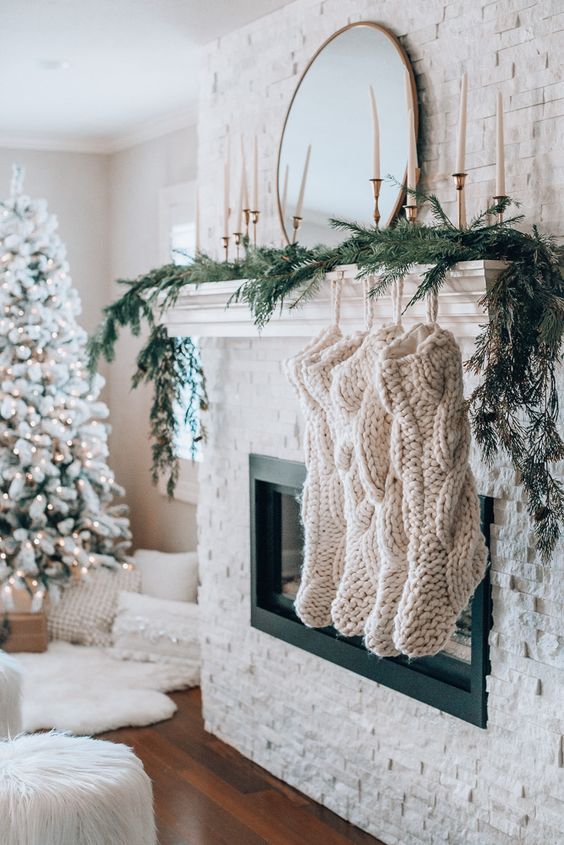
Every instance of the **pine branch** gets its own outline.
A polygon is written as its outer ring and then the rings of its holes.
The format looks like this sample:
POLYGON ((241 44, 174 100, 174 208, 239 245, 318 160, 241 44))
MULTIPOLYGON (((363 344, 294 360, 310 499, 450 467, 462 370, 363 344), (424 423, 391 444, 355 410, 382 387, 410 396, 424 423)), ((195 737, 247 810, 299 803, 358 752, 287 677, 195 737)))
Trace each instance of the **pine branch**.
POLYGON ((509 456, 528 494, 528 507, 535 524, 539 550, 546 558, 552 553, 564 523, 564 491, 553 475, 552 464, 564 458, 564 444, 557 428, 559 405, 555 372, 559 363, 564 332, 563 248, 534 228, 530 234, 515 228, 523 219, 519 214, 498 221, 499 212, 506 213, 512 203, 507 197, 491 205, 462 229, 455 226, 443 209, 437 197, 414 191, 420 202, 428 203, 435 225, 413 225, 404 220, 382 230, 352 222, 332 220, 330 224, 345 235, 343 242, 333 249, 320 246, 310 249, 294 243, 282 249, 247 246, 242 262, 226 264, 201 255, 188 267, 165 266, 133 281, 121 281, 128 289, 122 298, 105 310, 104 321, 90 343, 90 360, 93 367, 101 355, 112 361, 119 330, 127 325, 138 334, 144 321, 152 331, 141 363, 146 369, 142 380, 155 382, 155 402, 152 413, 154 439, 167 432, 168 441, 160 443, 154 452, 154 466, 160 471, 169 467, 174 482, 174 457, 170 445, 174 431, 170 401, 164 394, 178 395, 179 383, 188 383, 194 399, 205 405, 205 384, 200 366, 193 363, 193 349, 180 350, 165 338, 155 316, 170 308, 186 285, 240 278, 241 284, 229 302, 246 302, 257 326, 262 327, 282 306, 297 307, 314 294, 327 273, 344 264, 356 264, 358 277, 376 277, 370 294, 378 297, 417 266, 423 266, 420 284, 407 307, 441 289, 452 266, 464 261, 495 260, 506 262, 507 267, 487 290, 482 303, 489 313, 489 321, 477 338, 475 350, 466 367, 481 378, 468 403, 474 433, 487 461, 501 451, 509 456), (185 367, 176 368, 175 357, 185 355, 185 367))

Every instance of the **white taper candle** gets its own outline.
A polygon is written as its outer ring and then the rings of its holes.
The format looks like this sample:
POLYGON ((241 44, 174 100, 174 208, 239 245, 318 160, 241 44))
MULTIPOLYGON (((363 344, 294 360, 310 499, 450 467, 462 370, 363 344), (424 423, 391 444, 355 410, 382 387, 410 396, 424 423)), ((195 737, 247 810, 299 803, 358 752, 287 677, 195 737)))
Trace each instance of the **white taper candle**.
MULTIPOLYGON (((415 131, 415 126, 414 111, 412 107, 408 114, 408 155, 407 178, 407 188, 413 190, 416 188, 417 180, 416 174, 417 170, 417 151, 415 131)), ((406 206, 416 206, 416 196, 408 192, 406 202, 406 206)))
POLYGON ((258 144, 257 137, 255 134, 254 139, 254 150, 253 171, 254 175, 253 194, 253 206, 252 211, 259 211, 258 188, 258 144))
POLYGON ((307 179, 311 150, 311 144, 308 144, 307 150, 301 182, 298 199, 295 212, 295 217, 302 217, 303 204, 307 179))
POLYGON ((505 160, 504 135, 503 97, 501 92, 497 92, 497 99, 496 130, 496 196, 506 196, 505 177, 505 160))
POLYGON ((413 108, 413 94, 412 89, 411 78, 409 73, 406 68, 404 75, 405 92, 406 104, 406 111, 409 112, 409 110, 413 108))
POLYGON ((467 132, 467 97, 468 83, 467 74, 464 73, 461 80, 458 129, 457 152, 455 169, 455 173, 465 173, 465 168, 466 136, 467 132))
POLYGON ((377 179, 381 179, 380 148, 380 131, 378 111, 375 94, 372 85, 370 84, 369 89, 372 117, 373 127, 373 157, 372 178, 377 179))
POLYGON ((199 255, 201 251, 200 236, 200 216, 199 193, 199 187, 196 188, 195 205, 195 255, 199 255))
POLYGON ((285 166, 285 170, 283 186, 283 191, 281 201, 281 208, 282 218, 284 218, 286 212, 287 196, 288 185, 289 173, 289 166, 287 163, 285 166))
POLYGON ((228 238, 229 234, 230 197, 230 138, 228 134, 227 138, 226 151, 226 155, 224 163, 224 236, 228 238))
POLYGON ((235 232, 242 233, 243 218, 244 200, 245 181, 244 162, 242 162, 241 167, 241 174, 240 189, 238 205, 237 216, 237 220, 235 232))
POLYGON ((248 179, 247 169, 246 162, 243 138, 241 134, 240 141, 241 153, 242 167, 243 189, 243 197, 242 201, 243 205, 243 210, 250 210, 249 202, 248 179))

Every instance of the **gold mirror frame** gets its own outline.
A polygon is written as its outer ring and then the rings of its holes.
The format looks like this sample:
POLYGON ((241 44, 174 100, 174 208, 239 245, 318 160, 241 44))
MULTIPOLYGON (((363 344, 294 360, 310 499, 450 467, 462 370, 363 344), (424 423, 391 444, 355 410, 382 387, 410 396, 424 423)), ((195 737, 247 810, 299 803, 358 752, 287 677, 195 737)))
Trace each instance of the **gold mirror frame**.
MULTIPOLYGON (((290 113, 303 81, 312 65, 323 50, 335 39, 348 30, 359 26, 370 27, 377 30, 386 36, 394 45, 408 74, 411 90, 414 113, 414 120, 416 140, 418 140, 419 128, 419 111, 415 78, 412 66, 408 55, 397 36, 388 29, 382 25, 371 21, 359 21, 342 27, 325 40, 310 59, 301 75, 293 94, 286 112, 279 143, 276 170, 276 193, 279 218, 283 235, 288 244, 292 242, 287 232, 282 211, 280 192, 280 172, 282 145, 290 113)), ((405 202, 405 190, 401 189, 398 192, 398 199, 384 226, 388 227, 398 215, 405 202)), ((406 182, 407 174, 404 170, 402 185, 406 182)))

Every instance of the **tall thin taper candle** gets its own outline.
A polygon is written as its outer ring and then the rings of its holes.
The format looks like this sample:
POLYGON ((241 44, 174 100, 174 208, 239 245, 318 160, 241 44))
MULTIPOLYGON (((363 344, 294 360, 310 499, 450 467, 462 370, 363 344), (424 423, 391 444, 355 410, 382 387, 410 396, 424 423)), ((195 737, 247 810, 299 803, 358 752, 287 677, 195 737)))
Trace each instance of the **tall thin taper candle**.
POLYGON ((455 173, 461 174, 465 172, 465 159, 466 143, 467 121, 467 97, 468 83, 467 74, 464 73, 461 80, 458 129, 457 152, 455 169, 455 173))
POLYGON ((255 134, 254 139, 254 145, 253 168, 254 179, 253 186, 253 206, 252 210, 255 211, 259 210, 258 199, 258 144, 257 137, 255 134))
POLYGON ((308 144, 304 166, 300 188, 294 217, 301 218, 302 216, 302 212, 306 185, 311 151, 311 144, 308 144))
POLYGON ((372 179, 381 179, 380 150, 380 131, 378 111, 375 94, 372 85, 370 85, 369 90, 372 116, 373 128, 373 156, 372 179))
POLYGON ((197 186, 196 190, 195 205, 195 254, 199 255, 201 251, 200 236, 200 216, 199 193, 199 189, 197 186))
POLYGON ((504 138, 503 98, 501 92, 497 92, 497 99, 496 130, 496 197, 502 197, 506 195, 505 180, 505 161, 504 138))
MULTIPOLYGON (((407 178, 407 188, 413 190, 416 188, 417 180, 416 176, 417 170, 417 153, 415 131, 414 111, 411 107, 408 114, 408 155, 407 178)), ((408 192, 405 204, 409 207, 413 207, 417 205, 416 198, 414 194, 408 192)))
POLYGON ((286 210, 287 196, 288 183, 289 173, 289 166, 290 165, 286 164, 285 169, 282 198, 281 201, 281 206, 282 218, 284 218, 286 210))
POLYGON ((230 194, 230 138, 228 134, 227 141, 226 156, 224 164, 224 237, 228 237, 229 235, 230 194))
POLYGON ((240 190, 237 214, 236 233, 242 233, 242 224, 243 218, 244 200, 245 180, 244 165, 244 161, 242 164, 240 190))
POLYGON ((243 195, 242 204, 243 210, 250 209, 249 202, 248 178, 245 153, 244 148, 243 136, 241 135, 240 139, 242 170, 243 191, 243 195))
POLYGON ((413 108, 413 95, 412 91, 411 78, 409 72, 405 69, 404 78, 405 89, 406 105, 406 111, 409 112, 409 110, 413 108))

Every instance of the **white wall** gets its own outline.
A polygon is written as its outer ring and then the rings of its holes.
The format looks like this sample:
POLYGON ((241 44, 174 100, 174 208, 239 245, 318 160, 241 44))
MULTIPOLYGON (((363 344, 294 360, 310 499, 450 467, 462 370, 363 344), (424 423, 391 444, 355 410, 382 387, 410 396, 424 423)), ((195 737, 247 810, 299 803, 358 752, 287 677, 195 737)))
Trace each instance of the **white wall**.
MULTIPOLYGON (((82 300, 81 324, 89 331, 94 330, 101 318, 102 308, 119 295, 118 287, 112 281, 119 277, 130 278, 159 264, 158 196, 161 188, 196 178, 197 131, 193 128, 181 130, 112 155, 53 152, 0 148, 0 195, 9 191, 12 164, 19 161, 26 169, 25 190, 33 196, 46 198, 51 211, 58 216, 60 234, 67 247, 73 280, 82 300)), ((167 501, 150 482, 149 412, 151 387, 130 392, 130 379, 134 369, 134 358, 141 344, 124 332, 113 365, 100 367, 108 381, 103 395, 110 407, 110 461, 119 482, 125 486, 135 546, 175 551, 196 548, 195 506, 167 501)))
POLYGON ((0 148, 0 195, 5 196, 9 190, 12 164, 18 162, 25 167, 26 174, 24 187, 26 192, 33 197, 47 199, 50 211, 58 217, 60 235, 67 248, 73 282, 81 297, 82 303, 81 324, 89 331, 93 330, 99 320, 101 308, 107 304, 110 291, 110 269, 108 243, 109 233, 108 209, 109 195, 109 162, 106 156, 92 154, 61 152, 49 152, 0 148))
MULTIPOLYGON (((151 485, 150 476, 149 412, 152 389, 142 387, 130 392, 130 381, 134 368, 134 359, 142 343, 125 332, 119 342, 115 360, 110 369, 109 400, 113 432, 110 443, 112 465, 119 480, 126 488, 135 546, 170 551, 179 551, 196 548, 195 507, 184 503, 170 502, 151 485)), ((160 190, 167 186, 196 178, 197 129, 191 127, 136 146, 112 155, 109 162, 110 204, 110 277, 114 280, 118 278, 132 278, 151 269, 161 263, 159 252, 158 199, 160 190)), ((112 285, 111 299, 119 294, 118 286, 112 285)))

